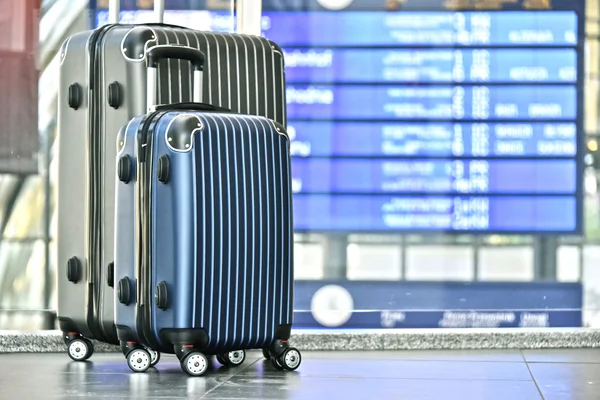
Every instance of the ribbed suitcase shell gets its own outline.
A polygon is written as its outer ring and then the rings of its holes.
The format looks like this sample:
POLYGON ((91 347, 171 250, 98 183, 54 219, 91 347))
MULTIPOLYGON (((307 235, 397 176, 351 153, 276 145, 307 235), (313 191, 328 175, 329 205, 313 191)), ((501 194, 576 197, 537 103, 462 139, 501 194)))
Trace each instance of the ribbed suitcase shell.
MULTIPOLYGON (((286 125, 285 83, 283 53, 276 45, 264 38, 237 34, 204 32, 158 24, 151 25, 113 25, 77 34, 67 39, 61 48, 58 127, 59 139, 58 232, 58 316, 61 329, 65 332, 73 331, 108 342, 117 343, 114 327, 114 294, 107 280, 108 266, 114 258, 114 189, 116 138, 120 128, 135 116, 146 113, 146 80, 145 49, 153 45, 176 44, 200 48, 207 56, 203 86, 203 100, 245 114, 266 116, 286 125), (74 284, 66 279, 67 261, 75 256, 81 264, 80 280, 74 284), (68 106, 69 86, 73 84, 79 85, 81 102, 76 110, 68 106), (118 83, 117 108, 109 106, 109 84, 118 83)), ((189 62, 174 60, 160 62, 158 77, 158 104, 191 101, 192 91, 191 72, 189 62)))
MULTIPOLYGON (((165 112, 154 115, 149 132, 148 157, 142 164, 137 157, 137 169, 143 178, 135 184, 117 181, 117 198, 120 218, 132 211, 132 193, 138 188, 139 214, 142 219, 136 230, 142 243, 138 272, 132 260, 136 257, 130 249, 138 247, 124 241, 117 254, 117 277, 129 277, 131 293, 138 293, 129 305, 116 303, 116 323, 121 341, 141 340, 157 351, 173 353, 173 343, 192 339, 197 348, 208 354, 237 349, 264 348, 275 340, 289 338, 293 315, 293 222, 289 143, 284 126, 259 117, 201 112, 165 112), (157 285, 164 281, 168 289, 166 309, 159 309, 156 303, 157 285), (158 180, 158 159, 169 158, 168 182, 163 183, 158 180)), ((121 133, 124 137, 121 155, 135 156, 140 144, 131 145, 139 136, 143 118, 135 118, 121 133)))

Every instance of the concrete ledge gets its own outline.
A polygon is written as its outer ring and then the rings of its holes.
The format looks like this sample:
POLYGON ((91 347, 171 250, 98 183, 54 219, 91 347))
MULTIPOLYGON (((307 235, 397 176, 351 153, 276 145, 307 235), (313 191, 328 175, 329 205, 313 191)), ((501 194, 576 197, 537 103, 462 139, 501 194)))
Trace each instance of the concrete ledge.
MULTIPOLYGON (((293 346, 306 351, 321 351, 344 350, 349 351, 372 350, 425 350, 480 349, 536 349, 559 348, 600 348, 600 330, 575 328, 571 329, 552 329, 468 329, 394 330, 294 330, 290 340, 293 346)), ((0 353, 31 352, 65 352, 61 331, 0 331, 0 353)), ((94 341, 95 352, 120 352, 118 347, 94 341)))

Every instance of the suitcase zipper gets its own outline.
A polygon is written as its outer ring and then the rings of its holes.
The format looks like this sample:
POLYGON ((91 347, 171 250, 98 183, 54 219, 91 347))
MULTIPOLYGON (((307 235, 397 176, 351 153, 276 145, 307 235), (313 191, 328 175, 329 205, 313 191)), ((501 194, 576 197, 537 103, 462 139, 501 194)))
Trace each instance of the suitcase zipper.
MULTIPOLYGON (((118 24, 110 24, 98 29, 90 36, 88 52, 90 58, 89 83, 89 126, 90 144, 89 197, 90 201, 87 218, 98 223, 89 225, 99 227, 101 223, 101 209, 96 198, 101 192, 99 170, 99 160, 101 160, 101 122, 98 107, 100 103, 99 98, 99 93, 96 89, 95 78, 99 78, 99 52, 101 40, 108 31, 118 24)), ((102 267, 100 263, 101 237, 95 228, 88 232, 88 294, 87 323, 95 338, 102 341, 108 341, 109 337, 105 329, 101 313, 100 290, 102 267)))
POLYGON ((151 235, 150 228, 151 194, 152 159, 153 137, 148 134, 153 132, 160 118, 166 113, 162 111, 154 111, 145 118, 138 133, 138 158, 139 167, 138 197, 140 204, 138 204, 138 213, 139 219, 137 227, 139 233, 137 273, 137 301, 136 305, 138 309, 136 325, 140 339, 157 351, 162 350, 154 337, 151 324, 151 279, 151 261, 149 239, 151 235))

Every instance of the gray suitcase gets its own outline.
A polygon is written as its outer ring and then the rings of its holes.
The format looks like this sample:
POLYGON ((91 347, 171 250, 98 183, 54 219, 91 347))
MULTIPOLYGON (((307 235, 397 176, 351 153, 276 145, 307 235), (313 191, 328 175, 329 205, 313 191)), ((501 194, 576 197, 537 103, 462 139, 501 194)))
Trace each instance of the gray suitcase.
MULTIPOLYGON (((206 56, 201 93, 204 101, 243 114, 264 116, 286 126, 285 82, 283 52, 275 43, 257 36, 206 32, 161 24, 127 25, 111 24, 97 29, 76 34, 66 40, 60 51, 59 101, 58 112, 59 154, 58 217, 58 320, 70 357, 75 360, 85 360, 93 353, 91 338, 118 345, 114 319, 114 183, 117 134, 122 125, 134 117, 147 112, 146 55, 148 48, 159 45, 176 45, 200 49, 206 56)), ((159 104, 183 103, 192 101, 192 75, 189 61, 170 59, 159 63, 157 96, 159 104)))

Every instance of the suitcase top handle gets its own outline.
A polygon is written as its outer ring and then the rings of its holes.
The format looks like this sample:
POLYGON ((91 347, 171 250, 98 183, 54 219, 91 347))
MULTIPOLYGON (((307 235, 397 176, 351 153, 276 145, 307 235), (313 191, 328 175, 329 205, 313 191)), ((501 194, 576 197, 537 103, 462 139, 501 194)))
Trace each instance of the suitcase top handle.
POLYGON ((157 68, 160 61, 167 58, 186 60, 190 61, 195 71, 202 71, 205 63, 205 56, 203 52, 197 49, 191 47, 168 45, 158 45, 150 48, 147 53, 147 65, 151 68, 157 68))
POLYGON ((147 77, 147 112, 152 112, 157 102, 157 84, 158 64, 161 60, 169 58, 188 60, 193 64, 193 80, 194 84, 193 91, 193 102, 198 103, 202 102, 202 76, 205 60, 205 56, 203 52, 197 49, 189 47, 172 45, 158 45, 148 49, 146 58, 148 70, 147 77))

